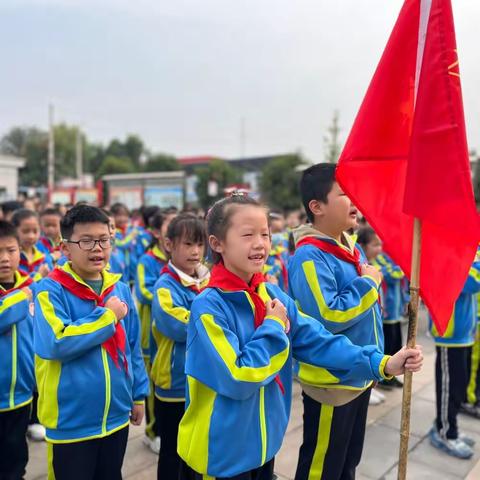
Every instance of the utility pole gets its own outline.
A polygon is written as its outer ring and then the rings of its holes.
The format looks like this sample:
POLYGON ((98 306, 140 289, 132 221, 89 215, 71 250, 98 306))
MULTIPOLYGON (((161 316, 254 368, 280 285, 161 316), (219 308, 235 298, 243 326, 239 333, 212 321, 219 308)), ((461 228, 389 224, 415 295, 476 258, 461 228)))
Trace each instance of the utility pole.
POLYGON ((47 183, 49 200, 51 195, 54 188, 55 170, 55 154, 54 131, 54 107, 51 103, 49 106, 49 125, 48 148, 48 169, 47 167, 48 175, 48 181, 47 183))
POLYGON ((79 181, 82 177, 83 173, 83 146, 82 137, 81 133, 80 128, 77 127, 76 134, 76 176, 79 181))

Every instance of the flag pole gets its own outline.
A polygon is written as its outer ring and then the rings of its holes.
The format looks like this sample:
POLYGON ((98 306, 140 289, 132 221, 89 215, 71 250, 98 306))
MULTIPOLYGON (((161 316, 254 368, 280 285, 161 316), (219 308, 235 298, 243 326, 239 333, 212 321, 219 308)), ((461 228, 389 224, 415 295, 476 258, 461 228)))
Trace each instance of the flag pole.
MULTIPOLYGON (((411 277, 410 288, 410 301, 408 311, 409 320, 408 325, 407 347, 412 348, 416 345, 416 340, 418 320, 419 298, 420 276, 421 246, 421 237, 422 225, 420 219, 415 218, 414 225, 412 251, 411 277)), ((406 371, 404 377, 401 418, 400 441, 398 471, 398 480, 406 480, 409 436, 410 434, 410 422, 412 387, 412 372, 406 371)))

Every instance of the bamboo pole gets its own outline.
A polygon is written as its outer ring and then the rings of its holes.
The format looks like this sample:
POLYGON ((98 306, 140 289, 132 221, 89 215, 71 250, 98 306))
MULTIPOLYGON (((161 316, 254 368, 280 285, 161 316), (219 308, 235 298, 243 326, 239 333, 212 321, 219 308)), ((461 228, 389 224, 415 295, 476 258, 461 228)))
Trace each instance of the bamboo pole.
MULTIPOLYGON (((412 252, 411 276, 410 289, 410 300, 408 312, 409 320, 408 326, 407 347, 412 349, 416 343, 418 319, 420 277, 421 243, 421 221, 415 217, 414 226, 412 252)), ((411 401, 412 391, 412 372, 405 372, 403 390, 401 419, 400 438, 398 473, 398 480, 406 480, 407 465, 410 428, 411 401)))

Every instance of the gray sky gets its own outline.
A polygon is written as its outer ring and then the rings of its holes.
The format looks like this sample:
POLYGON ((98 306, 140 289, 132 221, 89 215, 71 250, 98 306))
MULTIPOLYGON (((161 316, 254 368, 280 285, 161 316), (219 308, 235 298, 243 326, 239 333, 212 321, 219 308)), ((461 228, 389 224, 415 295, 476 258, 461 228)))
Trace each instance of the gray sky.
MULTIPOLYGON (((339 110, 344 141, 401 7, 403 0, 17 0, 0 0, 0 50, 2 65, 0 80, 0 135, 15 125, 35 125, 46 128, 48 101, 55 103, 57 120, 80 125, 92 140, 104 141, 137 132, 151 149, 181 156, 210 154, 228 157, 239 156, 241 150, 240 133, 241 117, 245 119, 246 155, 261 155, 301 149, 313 161, 323 160, 323 137, 335 109, 339 110)), ((480 148, 480 97, 477 92, 480 81, 479 43, 480 5, 479 0, 453 0, 469 142, 470 148, 480 148)))

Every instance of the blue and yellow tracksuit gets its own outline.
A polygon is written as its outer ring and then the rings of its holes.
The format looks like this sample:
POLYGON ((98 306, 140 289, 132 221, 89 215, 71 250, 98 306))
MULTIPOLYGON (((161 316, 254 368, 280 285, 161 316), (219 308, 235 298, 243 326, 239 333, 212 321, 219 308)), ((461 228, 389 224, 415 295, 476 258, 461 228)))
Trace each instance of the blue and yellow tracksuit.
MULTIPOLYGON (((128 363, 128 374, 124 368, 117 367, 102 344, 115 334, 116 317, 110 309, 98 306, 92 301, 81 299, 50 278, 46 278, 39 284, 35 301, 34 344, 35 354, 35 371, 39 394, 38 416, 41 422, 46 428, 48 440, 53 443, 66 443, 104 437, 126 426, 134 403, 142 403, 148 394, 148 381, 141 353, 140 342, 139 322, 134 303, 128 286, 119 280, 119 276, 103 271, 103 291, 115 284, 114 290, 106 297, 117 296, 128 305, 128 314, 121 322, 126 334, 126 356, 128 363)), ((61 267, 79 283, 88 286, 72 269, 70 262, 61 267)))
POLYGON ((382 272, 384 279, 382 286, 383 296, 382 300, 383 312, 383 323, 395 323, 400 322, 402 314, 404 310, 404 305, 405 301, 402 292, 402 281, 404 280, 405 276, 402 270, 393 261, 387 254, 382 253, 371 263, 378 267, 382 272))
POLYGON ((125 275, 124 282, 134 282, 135 278, 136 265, 138 260, 135 254, 136 237, 134 228, 130 226, 124 231, 117 228, 115 234, 115 245, 123 254, 125 262, 125 275))
POLYGON ((150 341, 152 320, 151 317, 151 308, 155 290, 154 289, 155 284, 159 278, 162 268, 167 264, 168 260, 166 256, 157 244, 148 252, 143 255, 140 259, 137 266, 137 272, 135 286, 135 294, 138 301, 138 309, 141 326, 141 339, 142 351, 145 358, 150 358, 150 341))
MULTIPOLYGON (((154 289, 154 296, 152 306, 152 363, 151 376, 155 386, 155 394, 161 401, 185 401, 186 378, 185 373, 185 357, 187 333, 187 328, 190 316, 191 305, 198 293, 190 288, 194 283, 182 276, 180 282, 168 274, 163 274, 156 283, 154 289)), ((199 288, 203 288, 207 285, 209 277, 207 268, 202 266, 199 270, 199 288)))
MULTIPOLYGON (((289 268, 289 280, 291 296, 303 312, 321 322, 326 329, 335 334, 340 333, 347 336, 354 345, 376 345, 381 352, 384 346, 382 323, 382 316, 379 303, 379 286, 374 279, 368 276, 359 276, 355 266, 319 249, 312 245, 303 245, 296 250, 290 261, 289 268)), ((296 229, 296 243, 307 236, 315 236, 336 244, 342 248, 346 248, 331 238, 323 236, 319 231, 307 226, 296 229)), ((351 382, 341 382, 339 388, 353 389, 366 388, 372 383, 355 380, 351 382)), ((356 248, 348 235, 344 235, 344 241, 348 244, 350 249, 356 248)), ((361 252, 361 260, 366 264, 366 259, 361 252)))
POLYGON ((480 261, 475 261, 470 269, 465 285, 458 299, 455 304, 453 313, 448 323, 447 327, 443 336, 440 337, 437 330, 430 317, 430 327, 436 346, 443 347, 467 347, 474 344, 475 336, 477 325, 477 299, 476 295, 480 292, 480 261))
POLYGON ((283 322, 275 317, 266 316, 262 325, 255 329, 252 301, 246 291, 229 292, 208 288, 194 300, 187 332, 186 372, 187 384, 186 412, 180 424, 178 442, 178 453, 189 466, 199 473, 213 476, 228 477, 257 468, 273 458, 280 448, 287 426, 291 403, 292 375, 292 362, 294 358, 301 362, 306 382, 327 384, 354 383, 361 379, 365 381, 382 379, 387 359, 376 346, 357 347, 345 337, 332 335, 318 322, 299 312, 293 300, 274 285, 263 283, 258 288, 258 292, 265 301, 277 298, 286 306, 291 326, 289 333, 285 333, 283 322), (285 389, 284 395, 274 379, 278 374, 285 389))
POLYGON ((48 265, 49 269, 53 270, 54 265, 52 256, 48 253, 42 252, 38 248, 34 246, 33 249, 34 253, 31 263, 25 253, 21 251, 20 258, 20 263, 19 270, 29 275, 34 281, 38 281, 43 278, 38 272, 39 268, 44 264, 48 265))
POLYGON ((110 273, 119 274, 121 275, 120 279, 125 282, 125 278, 129 276, 126 271, 126 267, 124 255, 122 251, 116 248, 115 247, 112 251, 109 261, 108 267, 107 267, 110 273))
POLYGON ((276 279, 276 284, 284 291, 288 294, 288 277, 287 268, 288 258, 285 257, 285 252, 288 256, 288 250, 282 244, 272 245, 272 247, 264 267, 264 273, 276 279))
MULTIPOLYGON (((0 369, 0 412, 8 411, 23 407, 32 401, 34 386, 35 387, 33 361, 33 319, 29 310, 30 301, 25 293, 20 290, 15 290, 0 298, 0 354, 2 365, 0 369)), ((15 287, 21 285, 25 278, 16 271, 15 276, 15 287)), ((28 286, 34 293, 36 285, 32 284, 28 286)))

